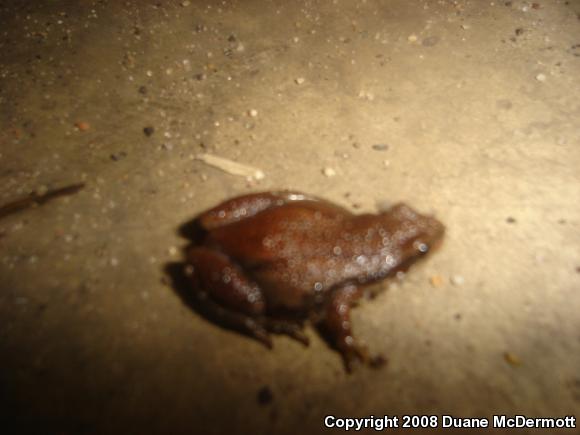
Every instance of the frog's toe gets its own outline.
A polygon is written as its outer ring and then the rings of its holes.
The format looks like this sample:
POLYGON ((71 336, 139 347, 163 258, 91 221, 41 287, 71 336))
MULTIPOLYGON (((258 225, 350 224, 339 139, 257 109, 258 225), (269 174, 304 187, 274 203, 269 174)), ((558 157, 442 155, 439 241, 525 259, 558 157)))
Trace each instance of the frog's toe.
MULTIPOLYGON (((354 343, 354 339, 351 341, 345 340, 346 345, 340 349, 343 359, 346 371, 350 374, 358 361, 364 365, 371 364, 372 359, 369 354, 368 348, 365 346, 355 342, 354 343)), ((348 339, 353 337, 347 337, 348 339)))
POLYGON ((266 328, 271 332, 277 334, 284 334, 298 341, 307 347, 310 343, 309 339, 303 331, 301 324, 294 323, 286 321, 276 320, 271 319, 267 321, 266 328))
POLYGON ((273 349, 273 343, 270 336, 268 332, 261 324, 250 318, 246 318, 244 324, 245 329, 250 335, 263 344, 269 349, 273 349))

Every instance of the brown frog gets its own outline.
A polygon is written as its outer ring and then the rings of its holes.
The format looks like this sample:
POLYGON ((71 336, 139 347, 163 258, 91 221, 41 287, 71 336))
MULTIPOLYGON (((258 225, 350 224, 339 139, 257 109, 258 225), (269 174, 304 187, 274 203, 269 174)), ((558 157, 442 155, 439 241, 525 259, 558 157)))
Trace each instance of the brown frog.
POLYGON ((435 218, 422 215, 401 202, 383 213, 354 215, 350 211, 326 201, 297 192, 264 192, 233 198, 199 215, 192 223, 201 232, 196 243, 188 249, 189 281, 199 302, 215 318, 254 337, 268 347, 272 347, 270 333, 286 334, 308 345, 308 339, 303 332, 303 321, 309 318, 321 329, 334 347, 342 354, 346 368, 350 371, 353 361, 372 362, 366 349, 353 336, 350 319, 350 308, 361 296, 364 287, 407 269, 414 262, 425 255, 443 238, 444 226, 435 218))

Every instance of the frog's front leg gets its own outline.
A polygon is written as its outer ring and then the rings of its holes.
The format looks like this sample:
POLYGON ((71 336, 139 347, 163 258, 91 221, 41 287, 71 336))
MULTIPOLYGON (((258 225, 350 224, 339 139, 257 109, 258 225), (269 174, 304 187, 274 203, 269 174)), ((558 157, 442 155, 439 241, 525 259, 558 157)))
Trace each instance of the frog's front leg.
POLYGON ((369 356, 367 348, 356 341, 352 332, 350 318, 350 310, 352 305, 362 296, 362 291, 355 285, 349 284, 334 290, 325 308, 325 314, 320 326, 330 337, 334 345, 341 354, 347 371, 351 372, 353 362, 357 359, 366 364, 371 362, 369 356))
POLYGON ((193 247, 188 252, 188 262, 193 268, 193 273, 189 276, 198 302, 207 313, 218 321, 232 328, 248 334, 264 344, 267 348, 272 348, 272 343, 269 332, 287 335, 307 345, 309 340, 303 333, 299 325, 281 320, 270 319, 266 317, 266 303, 261 290, 257 284, 244 275, 242 270, 225 255, 219 252, 203 247, 193 247))

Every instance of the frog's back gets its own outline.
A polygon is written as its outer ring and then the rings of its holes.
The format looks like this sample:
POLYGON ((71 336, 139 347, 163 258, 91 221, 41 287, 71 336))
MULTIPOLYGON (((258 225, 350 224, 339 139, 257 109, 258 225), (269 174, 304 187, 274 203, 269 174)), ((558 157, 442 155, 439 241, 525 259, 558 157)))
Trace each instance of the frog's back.
POLYGON ((352 215, 346 210, 332 204, 322 201, 306 200, 293 202, 264 210, 251 217, 214 229, 209 232, 205 243, 217 247, 244 267, 252 267, 285 259, 310 256, 316 251, 320 252, 324 245, 331 244, 331 240, 345 223, 352 215))

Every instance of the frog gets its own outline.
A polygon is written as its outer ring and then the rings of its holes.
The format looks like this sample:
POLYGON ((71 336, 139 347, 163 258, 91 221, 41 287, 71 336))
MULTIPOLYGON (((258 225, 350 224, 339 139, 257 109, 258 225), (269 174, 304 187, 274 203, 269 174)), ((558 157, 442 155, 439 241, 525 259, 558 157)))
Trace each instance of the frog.
POLYGON ((371 356, 367 347, 353 335, 351 311, 368 289, 381 281, 406 273, 409 267, 439 245, 445 232, 445 226, 433 216, 421 214, 401 201, 378 213, 355 214, 346 208, 326 200, 297 191, 269 191, 248 194, 232 198, 196 216, 186 227, 195 228, 195 237, 185 251, 188 287, 204 311, 219 323, 254 338, 269 349, 273 347, 272 334, 285 334, 308 347, 309 339, 304 330, 305 322, 311 322, 341 356, 347 372, 351 372, 355 364, 373 365, 384 357, 371 356))

